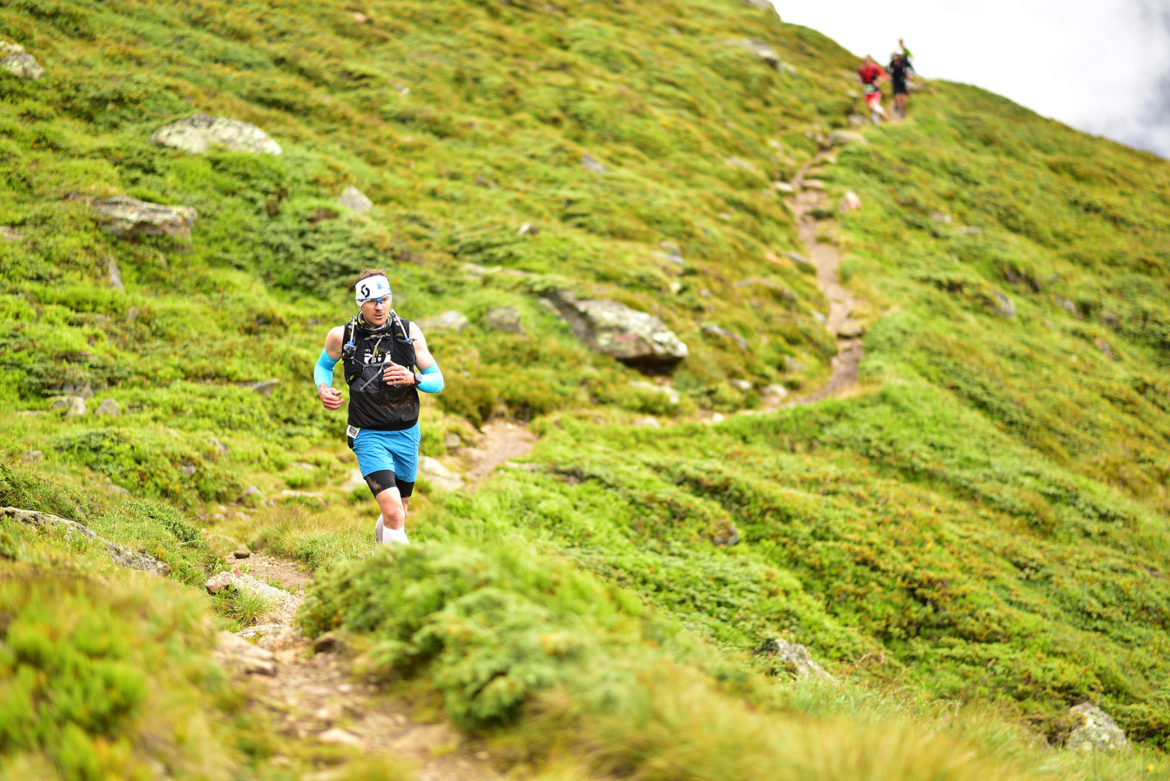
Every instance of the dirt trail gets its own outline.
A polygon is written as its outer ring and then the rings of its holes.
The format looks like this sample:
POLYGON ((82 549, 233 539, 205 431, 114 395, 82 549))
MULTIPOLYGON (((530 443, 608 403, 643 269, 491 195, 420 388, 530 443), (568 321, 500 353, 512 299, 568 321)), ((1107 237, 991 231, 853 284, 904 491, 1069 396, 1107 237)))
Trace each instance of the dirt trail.
MULTIPOLYGON (((249 628, 234 635, 223 633, 219 639, 219 658, 249 691, 254 704, 265 712, 285 737, 298 743, 320 745, 324 756, 329 746, 354 748, 344 759, 321 760, 321 767, 307 778, 323 781, 344 776, 349 760, 385 757, 388 766, 410 768, 416 781, 490 781, 501 777, 490 764, 488 753, 447 722, 418 720, 407 704, 381 692, 377 686, 354 678, 345 652, 328 635, 311 643, 291 623, 313 577, 293 562, 257 553, 241 560, 228 556, 233 570, 264 583, 277 584, 288 593, 283 602, 249 628)), ((536 437, 523 425, 495 419, 481 429, 482 438, 457 453, 463 462, 468 490, 473 490, 505 461, 526 456, 536 443, 536 437)), ((272 761, 277 766, 293 760, 277 757, 272 761)))
POLYGON ((530 452, 536 443, 536 437, 523 425, 500 419, 493 419, 480 428, 484 438, 474 447, 461 448, 457 453, 467 466, 464 478, 472 489, 489 476, 496 467, 511 459, 522 458, 530 452))
POLYGON ((297 768, 289 757, 273 756, 271 765, 303 771, 304 757, 319 748, 314 771, 301 777, 318 781, 345 777, 349 761, 385 758, 387 767, 407 769, 417 781, 475 781, 501 778, 488 761, 489 755, 447 722, 418 720, 406 703, 382 692, 374 683, 354 678, 348 655, 330 634, 311 642, 291 624, 311 577, 292 562, 256 554, 244 560, 230 559, 235 569, 263 582, 279 584, 289 593, 286 601, 256 625, 235 635, 220 633, 217 655, 249 693, 251 704, 266 713, 275 729, 297 746, 297 768), (255 646, 243 638, 256 639, 255 646), (348 747, 352 752, 334 750, 348 747))
MULTIPOLYGON (((375 684, 355 679, 343 649, 328 636, 311 643, 291 623, 312 577, 293 562, 255 554, 245 560, 230 559, 235 568, 261 581, 279 585, 290 595, 262 624, 220 639, 220 658, 251 691, 254 704, 265 711, 282 734, 302 745, 311 744, 323 747, 317 769, 305 778, 321 781, 345 776, 348 761, 385 758, 388 766, 411 768, 417 781, 487 781, 502 778, 490 764, 490 755, 447 722, 417 720, 406 703, 381 692, 375 684), (341 760, 326 747, 353 747, 341 760)), ((856 383, 863 353, 862 330, 850 317, 857 301, 839 280, 840 254, 836 247, 818 239, 819 212, 827 211, 828 197, 806 177, 815 168, 832 160, 826 151, 802 166, 792 182, 796 191, 791 202, 800 237, 817 272, 817 285, 830 304, 826 325, 836 338, 838 349, 828 383, 811 394, 752 413, 808 404, 843 392, 856 383)), ((525 425, 494 419, 481 428, 482 439, 456 452, 463 465, 467 490, 474 490, 502 463, 528 455, 537 440, 525 425)), ((272 759, 272 765, 292 764, 293 760, 279 756, 272 759)))
POLYGON ((802 166, 791 182, 796 191, 791 204, 797 223, 799 237, 806 246, 809 258, 816 268, 818 288, 830 303, 826 326, 836 339, 838 351, 832 362, 832 373, 827 383, 815 392, 780 405, 784 408, 807 404, 840 394, 856 383, 863 353, 863 330, 850 316, 858 302, 850 291, 841 284, 839 275, 840 253, 836 247, 819 239, 818 228, 821 221, 814 213, 825 210, 830 203, 828 197, 820 187, 810 186, 809 171, 832 160, 831 152, 822 152, 802 166))

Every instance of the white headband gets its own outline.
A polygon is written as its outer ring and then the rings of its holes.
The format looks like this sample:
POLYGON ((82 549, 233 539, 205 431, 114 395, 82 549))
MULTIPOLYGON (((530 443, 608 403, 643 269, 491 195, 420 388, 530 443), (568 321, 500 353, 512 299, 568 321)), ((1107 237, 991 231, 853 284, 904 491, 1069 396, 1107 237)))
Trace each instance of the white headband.
POLYGON ((355 295, 356 303, 360 307, 366 300, 377 299, 392 295, 390 286, 388 280, 385 276, 378 275, 365 278, 357 282, 355 286, 355 295))

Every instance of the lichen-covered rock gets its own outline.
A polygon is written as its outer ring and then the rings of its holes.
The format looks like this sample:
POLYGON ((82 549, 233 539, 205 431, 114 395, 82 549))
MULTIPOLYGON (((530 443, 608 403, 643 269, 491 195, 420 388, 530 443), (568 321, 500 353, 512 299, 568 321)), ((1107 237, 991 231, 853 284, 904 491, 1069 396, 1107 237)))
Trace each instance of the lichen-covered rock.
POLYGON ((864 135, 860 133, 841 130, 833 130, 827 135, 826 142, 828 146, 842 146, 855 143, 865 143, 865 139, 864 135))
POLYGON ((158 129, 150 138, 151 143, 179 149, 198 154, 204 154, 213 146, 221 146, 234 151, 278 155, 282 153, 281 147, 261 129, 249 123, 224 117, 216 117, 205 114, 197 114, 158 129))
POLYGON ((519 311, 512 307, 503 307, 488 311, 485 316, 485 325, 492 330, 522 335, 526 333, 521 320, 519 311))
POLYGON ((185 206, 166 206, 142 201, 122 196, 118 196, 93 202, 92 206, 99 214, 106 230, 118 238, 132 238, 142 235, 170 235, 188 238, 197 216, 196 210, 185 206))
POLYGON ((1065 744, 1066 749, 1079 753, 1090 753, 1106 751, 1114 751, 1127 748, 1128 742, 1123 732, 1108 714, 1088 701, 1071 708, 1071 712, 1079 723, 1071 732, 1065 744))
POLYGON ((470 326, 470 322, 466 316, 456 311, 449 310, 432 317, 419 320, 419 326, 425 331, 435 330, 442 331, 462 331, 470 326))
POLYGON ((582 167, 587 171, 592 173, 603 174, 607 174, 607 168, 598 160, 590 154, 586 153, 582 158, 582 167))
POLYGON ((849 191, 842 196, 839 206, 839 211, 843 213, 858 210, 862 207, 862 202, 855 192, 849 191))
POLYGON ((460 476, 432 457, 422 456, 419 460, 419 474, 426 479, 435 490, 441 492, 450 492, 460 490, 464 485, 464 481, 460 476))
POLYGON ((170 566, 146 554, 137 553, 121 545, 105 539, 80 523, 47 513, 10 507, 0 508, 0 520, 11 520, 42 528, 63 527, 68 535, 80 535, 93 540, 102 545, 112 560, 120 566, 138 569, 164 578, 170 571, 170 566))
POLYGON ((782 70, 783 66, 780 58, 771 47, 764 42, 756 39, 742 39, 738 40, 725 41, 726 45, 739 46, 745 48, 768 65, 778 71, 782 70))
POLYGON ((353 211, 359 213, 363 213, 372 208, 373 204, 371 200, 363 193, 354 186, 347 186, 338 199, 340 204, 353 211))
POLYGON ((688 356, 688 347, 656 317, 608 300, 594 300, 580 301, 569 291, 551 291, 543 294, 570 326, 575 335, 594 350, 633 366, 653 370, 670 369, 688 356))
POLYGON ((0 41, 0 69, 5 70, 22 79, 29 80, 39 79, 47 75, 45 70, 41 67, 33 57, 26 52, 23 47, 15 43, 0 41))
POLYGON ((806 648, 800 645, 787 642, 778 638, 769 638, 757 649, 756 653, 770 656, 777 662, 781 668, 799 678, 812 677, 834 682, 833 676, 826 671, 812 659, 806 648))

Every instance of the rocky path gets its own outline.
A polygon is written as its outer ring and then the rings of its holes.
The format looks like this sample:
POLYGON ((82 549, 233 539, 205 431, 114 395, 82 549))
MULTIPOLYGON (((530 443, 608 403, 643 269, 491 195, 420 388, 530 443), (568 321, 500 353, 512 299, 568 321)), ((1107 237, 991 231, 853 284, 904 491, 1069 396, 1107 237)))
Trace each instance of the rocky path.
MULTIPOLYGON (((310 643, 291 624, 311 577, 292 562, 254 553, 244 560, 231 559, 236 586, 246 583, 268 595, 274 607, 258 624, 237 634, 220 633, 217 655, 249 691, 255 706, 266 713, 274 727, 297 745, 298 758, 275 756, 270 763, 300 771, 308 754, 315 769, 302 777, 319 781, 348 776, 351 761, 382 761, 421 781, 476 781, 502 778, 490 763, 490 754, 446 722, 415 718, 408 704, 381 691, 374 683, 354 678, 346 651, 330 634, 310 643)), ((829 201, 818 181, 808 177, 817 167, 831 163, 831 154, 825 151, 803 165, 791 183, 795 189, 791 204, 809 259, 816 267, 818 287, 829 302, 827 326, 837 339, 838 351, 828 383, 811 394, 755 412, 807 404, 845 392, 856 383, 863 352, 862 329, 851 317, 857 301, 839 279, 840 254, 836 247, 819 239, 818 230, 829 201)), ((457 451, 467 488, 473 490, 505 461, 526 457, 537 441, 525 425, 494 419, 481 428, 482 439, 457 451)))
POLYGON ((264 713, 274 728, 289 742, 291 756, 272 756, 270 764, 312 781, 348 778, 372 762, 396 770, 395 777, 407 777, 422 781, 490 781, 501 777, 490 764, 490 754, 444 720, 419 719, 406 701, 385 693, 375 683, 354 677, 346 650, 332 634, 308 641, 291 624, 311 577, 291 562, 255 554, 244 560, 231 559, 237 587, 278 584, 282 592, 260 624, 237 633, 222 632, 218 639, 216 656, 246 690, 252 707, 264 713))
POLYGON ((818 180, 808 178, 809 173, 818 167, 832 162, 831 152, 822 152, 802 166, 792 181, 795 192, 791 204, 797 223, 799 237, 805 245, 809 259, 816 267, 818 288, 829 302, 827 327, 836 339, 838 351, 832 362, 831 376, 825 385, 813 393, 780 405, 785 408, 810 403, 840 394, 856 384, 860 362, 863 356, 863 329, 850 317, 858 302, 851 292, 841 284, 839 275, 840 253, 835 246, 820 239, 818 229, 823 220, 816 216, 832 205, 818 180))

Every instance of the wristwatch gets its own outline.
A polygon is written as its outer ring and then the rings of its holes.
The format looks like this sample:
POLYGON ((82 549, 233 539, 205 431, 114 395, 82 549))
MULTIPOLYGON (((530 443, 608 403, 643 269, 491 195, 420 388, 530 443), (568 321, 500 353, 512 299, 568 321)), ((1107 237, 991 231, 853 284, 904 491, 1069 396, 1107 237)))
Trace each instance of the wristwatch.
POLYGON ((414 381, 414 385, 417 386, 421 384, 421 376, 419 372, 413 371, 412 373, 414 381))

